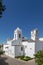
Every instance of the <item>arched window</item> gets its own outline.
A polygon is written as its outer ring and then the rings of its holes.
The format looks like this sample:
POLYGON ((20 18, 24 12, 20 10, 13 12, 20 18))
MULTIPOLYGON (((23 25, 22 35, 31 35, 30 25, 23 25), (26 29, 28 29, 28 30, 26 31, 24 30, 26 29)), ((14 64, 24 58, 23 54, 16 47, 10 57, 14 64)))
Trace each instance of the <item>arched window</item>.
POLYGON ((21 51, 23 51, 23 47, 21 47, 21 51))
POLYGON ((15 33, 15 37, 16 39, 16 35, 15 33))
POLYGON ((19 34, 19 38, 21 38, 21 34, 19 34))

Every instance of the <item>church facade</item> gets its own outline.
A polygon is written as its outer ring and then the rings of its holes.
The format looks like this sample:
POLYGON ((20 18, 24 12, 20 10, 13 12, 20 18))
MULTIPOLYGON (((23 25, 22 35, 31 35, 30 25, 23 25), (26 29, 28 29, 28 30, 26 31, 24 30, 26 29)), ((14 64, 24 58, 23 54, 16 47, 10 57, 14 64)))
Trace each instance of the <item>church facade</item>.
POLYGON ((27 38, 23 37, 22 30, 19 28, 17 28, 14 32, 14 38, 12 39, 7 40, 6 44, 3 45, 3 51, 5 51, 5 54, 13 58, 19 56, 24 56, 22 55, 27 56, 28 56, 32 58, 34 58, 34 54, 38 52, 39 50, 43 50, 43 38, 39 38, 38 30, 36 29, 32 30, 31 33, 31 38, 29 39, 25 39, 27 38))

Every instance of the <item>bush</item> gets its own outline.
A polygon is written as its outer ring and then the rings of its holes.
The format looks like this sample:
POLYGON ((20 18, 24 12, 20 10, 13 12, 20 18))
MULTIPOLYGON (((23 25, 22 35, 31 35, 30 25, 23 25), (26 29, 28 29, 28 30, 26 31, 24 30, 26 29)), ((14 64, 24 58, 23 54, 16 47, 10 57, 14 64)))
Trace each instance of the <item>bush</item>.
POLYGON ((21 58, 21 59, 25 57, 23 56, 18 56, 14 58, 21 58))
POLYGON ((15 58, 20 59, 26 61, 33 59, 27 56, 19 56, 15 58))
POLYGON ((1 56, 4 52, 5 51, 0 50, 0 54, 1 56))
POLYGON ((27 55, 26 58, 25 56, 23 60, 27 61, 33 59, 29 57, 27 55))
POLYGON ((26 61, 33 59, 27 56, 24 56, 19 59, 26 61))
POLYGON ((39 51, 35 54, 35 61, 38 65, 42 65, 43 63, 43 50, 39 51))
POLYGON ((23 58, 24 62, 25 61, 31 60, 28 58, 23 58))
POLYGON ((21 56, 20 59, 23 59, 24 57, 25 56, 21 56))

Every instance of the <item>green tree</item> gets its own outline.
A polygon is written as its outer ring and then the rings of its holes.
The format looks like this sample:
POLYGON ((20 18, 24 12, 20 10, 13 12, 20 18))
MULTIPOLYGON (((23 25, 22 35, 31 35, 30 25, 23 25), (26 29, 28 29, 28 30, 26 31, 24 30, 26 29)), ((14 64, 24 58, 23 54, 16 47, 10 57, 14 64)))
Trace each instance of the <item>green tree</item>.
POLYGON ((2 54, 3 56, 4 51, 2 50, 0 50, 0 58, 1 56, 2 54))
POLYGON ((6 8, 4 4, 3 6, 2 0, 0 0, 0 19, 2 16, 3 10, 4 12, 6 8))
POLYGON ((0 44, 0 50, 2 46, 0 44))
POLYGON ((35 55, 35 61, 38 65, 42 65, 43 63, 43 50, 38 51, 35 55))

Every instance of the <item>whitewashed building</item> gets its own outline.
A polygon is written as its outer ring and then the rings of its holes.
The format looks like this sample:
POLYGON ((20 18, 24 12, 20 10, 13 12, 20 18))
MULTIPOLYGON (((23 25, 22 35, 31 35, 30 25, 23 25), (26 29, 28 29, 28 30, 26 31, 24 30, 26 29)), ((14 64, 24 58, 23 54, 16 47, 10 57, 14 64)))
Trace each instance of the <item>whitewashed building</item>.
POLYGON ((14 32, 14 38, 12 39, 7 40, 7 43, 3 45, 3 49, 5 52, 5 54, 13 58, 19 56, 24 56, 22 55, 27 56, 28 56, 32 58, 33 58, 35 53, 37 53, 37 51, 42 50, 43 50, 43 38, 39 38, 38 31, 37 29, 32 30, 31 33, 31 38, 29 40, 22 36, 22 30, 19 28, 17 28, 14 32))

